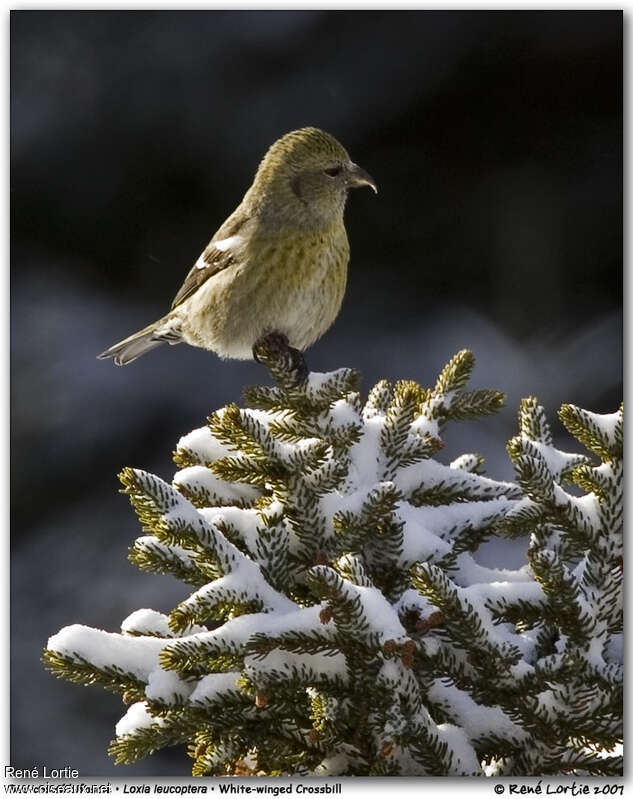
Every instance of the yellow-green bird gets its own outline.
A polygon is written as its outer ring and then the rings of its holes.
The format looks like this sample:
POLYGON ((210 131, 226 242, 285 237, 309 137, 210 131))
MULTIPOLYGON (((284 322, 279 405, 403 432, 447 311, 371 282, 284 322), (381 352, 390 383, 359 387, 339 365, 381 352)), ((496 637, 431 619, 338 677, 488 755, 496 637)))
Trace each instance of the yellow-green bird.
POLYGON ((175 344, 183 342, 213 351, 223 358, 248 359, 256 357, 257 347, 266 340, 287 349, 303 377, 307 373, 301 352, 324 334, 338 315, 346 286, 349 246, 343 218, 348 189, 361 186, 377 187, 371 176, 352 161, 343 146, 331 135, 313 126, 287 133, 270 147, 260 164, 252 184, 237 209, 223 223, 191 269, 166 316, 104 351, 98 358, 113 358, 117 365, 127 364, 163 343, 175 344))

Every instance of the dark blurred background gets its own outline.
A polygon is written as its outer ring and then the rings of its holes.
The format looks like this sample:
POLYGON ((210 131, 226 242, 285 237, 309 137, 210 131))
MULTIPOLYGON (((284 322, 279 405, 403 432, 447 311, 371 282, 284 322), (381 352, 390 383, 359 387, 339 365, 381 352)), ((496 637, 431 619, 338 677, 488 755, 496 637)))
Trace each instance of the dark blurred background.
POLYGON ((379 183, 380 193, 355 192, 346 213, 352 256, 348 291, 339 321, 309 353, 310 367, 321 372, 346 365, 363 370, 365 391, 379 378, 413 378, 427 385, 456 350, 469 346, 478 358, 472 384, 507 391, 508 406, 498 417, 457 426, 447 434, 446 459, 470 450, 483 453, 493 477, 512 477, 503 444, 515 431, 519 398, 535 393, 548 408, 559 445, 573 447, 554 415, 564 400, 601 412, 615 411, 621 399, 622 183, 622 14, 618 12, 347 12, 343 11, 73 12, 20 11, 11 13, 12 686, 11 762, 14 767, 77 767, 83 775, 189 774, 190 762, 182 749, 162 753, 133 767, 115 767, 104 752, 122 708, 117 697, 57 681, 40 667, 39 656, 48 636, 74 621, 117 631, 122 619, 141 606, 168 612, 187 591, 176 580, 140 574, 126 560, 126 550, 141 529, 119 489, 116 474, 125 465, 141 466, 170 479, 172 451, 180 435, 203 424, 208 412, 239 398, 242 386, 267 379, 262 369, 253 363, 228 362, 186 346, 161 348, 123 370, 94 358, 104 348, 163 314, 188 270, 216 228, 240 201, 264 152, 277 136, 308 123, 331 131, 379 183))

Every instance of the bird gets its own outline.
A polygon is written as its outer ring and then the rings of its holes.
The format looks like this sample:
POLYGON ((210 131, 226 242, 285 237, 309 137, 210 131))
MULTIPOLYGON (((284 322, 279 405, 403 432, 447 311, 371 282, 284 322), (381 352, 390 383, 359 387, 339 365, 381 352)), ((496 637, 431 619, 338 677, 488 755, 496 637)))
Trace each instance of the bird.
POLYGON ((301 381, 308 375, 303 352, 328 330, 339 313, 345 291, 350 250, 344 222, 344 210, 349 189, 367 186, 378 192, 375 180, 353 161, 334 136, 316 127, 306 127, 287 133, 272 144, 260 162, 253 181, 237 208, 221 225, 187 275, 166 315, 105 350, 98 358, 113 358, 116 365, 126 365, 164 343, 174 345, 182 342, 214 352, 222 358, 259 360, 262 346, 269 345, 287 354, 301 381))

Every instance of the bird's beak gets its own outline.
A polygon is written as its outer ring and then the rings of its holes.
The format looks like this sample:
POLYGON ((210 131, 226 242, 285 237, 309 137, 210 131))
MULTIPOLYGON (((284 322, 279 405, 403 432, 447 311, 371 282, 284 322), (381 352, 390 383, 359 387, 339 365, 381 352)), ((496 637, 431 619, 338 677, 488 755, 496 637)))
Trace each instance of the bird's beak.
POLYGON ((347 183, 348 187, 353 188, 363 186, 370 186, 377 195, 378 191, 377 186, 373 178, 363 169, 356 164, 352 163, 347 167, 347 183))

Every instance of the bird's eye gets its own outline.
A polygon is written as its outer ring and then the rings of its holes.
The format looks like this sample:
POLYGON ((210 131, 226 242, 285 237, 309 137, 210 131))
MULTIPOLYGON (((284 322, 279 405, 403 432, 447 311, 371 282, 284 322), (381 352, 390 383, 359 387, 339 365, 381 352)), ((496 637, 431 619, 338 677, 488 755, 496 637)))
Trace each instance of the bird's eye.
POLYGON ((336 166, 324 170, 324 173, 330 177, 335 177, 340 174, 341 170, 341 166, 336 166))

